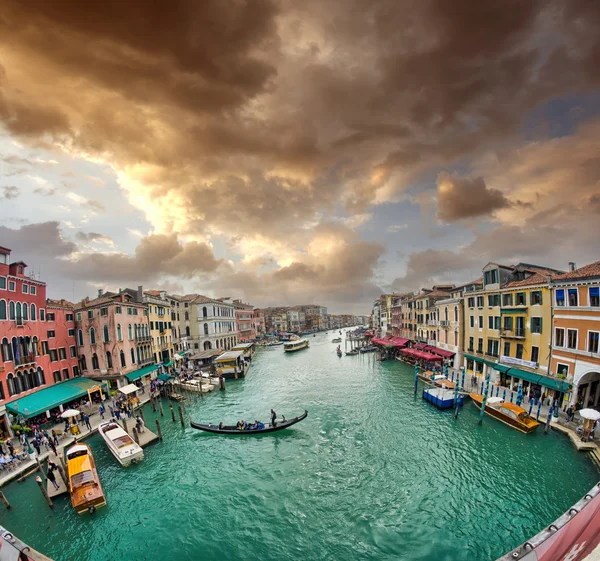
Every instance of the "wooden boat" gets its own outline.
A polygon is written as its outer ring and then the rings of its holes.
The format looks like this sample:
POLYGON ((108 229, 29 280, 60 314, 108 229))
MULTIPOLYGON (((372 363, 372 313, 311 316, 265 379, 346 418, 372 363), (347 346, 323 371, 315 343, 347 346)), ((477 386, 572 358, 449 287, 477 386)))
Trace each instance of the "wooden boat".
MULTIPOLYGON (((486 402, 485 413, 497 419, 511 427, 524 433, 529 433, 535 431, 540 423, 531 417, 526 410, 521 407, 511 403, 506 403, 501 397, 489 397, 486 402)), ((471 393, 470 396, 477 408, 481 410, 483 396, 479 394, 471 393)))
POLYGON ((434 379, 434 386, 440 387, 441 388, 450 390, 454 390, 456 383, 449 380, 443 376, 436 376, 434 379))
POLYGON ((93 513, 96 509, 106 505, 106 501, 95 465, 91 450, 86 444, 77 443, 71 447, 66 451, 67 475, 72 504, 78 514, 86 512, 93 513))
POLYGON ((348 351, 345 353, 347 357, 348 356, 355 356, 359 354, 359 353, 358 349, 353 349, 355 350, 348 351))
POLYGON ((101 423, 98 428, 99 433, 105 442, 108 448, 113 455, 122 466, 126 467, 133 463, 137 463, 145 458, 143 450, 118 423, 111 421, 101 423))
POLYGON ((234 426, 224 425, 202 424, 190 421, 191 426, 196 429, 208 432, 223 434, 248 435, 261 434, 273 432, 285 429, 301 421, 307 417, 308 412, 305 409, 305 412, 299 416, 281 422, 277 422, 275 426, 268 424, 262 429, 256 429, 238 430, 234 424, 234 426))
POLYGON ((342 341, 342 339, 340 338, 335 338, 330 342, 335 343, 341 343, 342 341))
POLYGON ((309 341, 301 339, 300 340, 296 340, 284 343, 284 352, 292 352, 301 350, 305 348, 309 347, 309 341))
POLYGON ((361 353, 367 353, 374 352, 378 350, 377 347, 373 346, 366 346, 368 347, 363 347, 358 351, 361 353))

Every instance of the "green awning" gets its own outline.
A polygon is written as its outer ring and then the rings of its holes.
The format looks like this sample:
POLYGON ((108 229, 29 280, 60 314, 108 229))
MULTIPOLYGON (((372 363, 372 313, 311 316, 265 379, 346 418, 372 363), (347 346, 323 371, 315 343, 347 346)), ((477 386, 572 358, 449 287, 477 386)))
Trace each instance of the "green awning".
POLYGON ((502 373, 507 373, 510 368, 510 367, 494 362, 486 360, 484 362, 489 366, 498 371, 502 373))
POLYGON ((473 360, 475 362, 481 363, 485 363, 484 359, 483 358, 472 355, 466 354, 465 352, 464 357, 467 359, 473 360))
POLYGON ((91 379, 82 377, 77 377, 40 390, 32 394, 14 401, 6 405, 7 410, 12 413, 18 415, 22 415, 27 419, 33 417, 87 395, 89 390, 95 386, 105 385, 91 379))
POLYGON ((165 367, 169 367, 173 365, 173 362, 171 361, 168 362, 164 364, 165 367))
POLYGON ((145 376, 150 374, 155 371, 158 367, 158 365, 154 364, 139 369, 124 375, 131 383, 145 376))
POLYGON ((570 390, 570 384, 564 380, 562 380, 551 377, 529 372, 516 368, 510 368, 509 373, 512 376, 520 378, 530 382, 536 384, 561 392, 566 392, 570 390))
POLYGON ((185 351, 181 351, 177 354, 179 354, 179 356, 183 356, 185 355, 185 351))
POLYGON ((502 308, 501 310, 501 314, 518 314, 520 313, 527 314, 528 311, 527 308, 502 308))
POLYGON ((165 374, 162 373, 158 375, 157 378, 158 379, 164 382, 167 382, 175 378, 174 377, 166 374, 165 374))

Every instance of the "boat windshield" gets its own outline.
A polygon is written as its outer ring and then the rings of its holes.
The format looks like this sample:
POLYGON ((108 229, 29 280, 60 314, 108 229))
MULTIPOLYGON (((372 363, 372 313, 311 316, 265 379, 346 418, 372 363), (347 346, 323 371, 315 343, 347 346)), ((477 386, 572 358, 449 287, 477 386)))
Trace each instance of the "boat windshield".
POLYGON ((505 407, 502 407, 500 410, 501 412, 512 419, 518 419, 518 418, 517 414, 513 411, 505 407))
POLYGON ((115 445, 117 448, 121 448, 132 444, 132 440, 128 435, 124 435, 122 436, 114 439, 113 441, 115 445))
POLYGON ((76 488, 84 486, 90 483, 94 483, 94 479, 92 471, 88 470, 76 474, 72 476, 71 481, 72 488, 76 488))

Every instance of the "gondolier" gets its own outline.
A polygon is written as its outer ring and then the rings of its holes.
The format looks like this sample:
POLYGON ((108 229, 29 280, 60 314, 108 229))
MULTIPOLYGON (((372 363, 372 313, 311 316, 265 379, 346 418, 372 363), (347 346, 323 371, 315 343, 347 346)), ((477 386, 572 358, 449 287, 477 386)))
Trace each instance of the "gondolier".
POLYGON ((251 425, 244 423, 243 428, 240 427, 241 420, 237 425, 225 425, 222 421, 218 424, 202 424, 189 421, 192 428, 213 433, 235 435, 243 435, 260 434, 278 431, 285 429, 301 421, 307 417, 308 412, 306 410, 303 414, 288 420, 284 416, 282 421, 274 425, 263 425, 260 421, 256 421, 251 425))
POLYGON ((276 425, 276 423, 277 415, 273 408, 270 410, 271 418, 271 424, 274 428, 276 425))

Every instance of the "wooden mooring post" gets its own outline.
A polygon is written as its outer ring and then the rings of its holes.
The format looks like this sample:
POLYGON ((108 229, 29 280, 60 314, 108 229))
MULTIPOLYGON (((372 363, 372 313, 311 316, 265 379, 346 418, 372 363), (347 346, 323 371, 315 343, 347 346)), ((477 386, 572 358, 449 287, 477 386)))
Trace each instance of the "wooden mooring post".
POLYGON ((174 422, 176 421, 174 409, 172 404, 170 401, 169 406, 171 412, 172 420, 174 422))
POLYGON ((158 436, 161 441, 163 440, 162 431, 160 425, 159 419, 156 419, 156 423, 157 431, 158 436))
POLYGON ((6 509, 10 509, 12 507, 2 491, 0 491, 0 499, 3 503, 5 505, 6 509))
POLYGON ((48 494, 44 484, 41 477, 40 476, 36 476, 36 482, 42 493, 47 503, 50 508, 53 508, 53 503, 48 494))
POLYGON ((164 417, 164 412, 163 408, 162 399, 160 398, 159 397, 158 401, 160 413, 160 415, 164 417))
POLYGON ((178 406, 178 411, 180 420, 182 427, 185 426, 184 422, 184 418, 182 408, 181 406, 178 406))
POLYGON ((40 461, 39 456, 36 455, 36 462, 43 481, 46 481, 46 477, 44 473, 42 465, 40 461))

